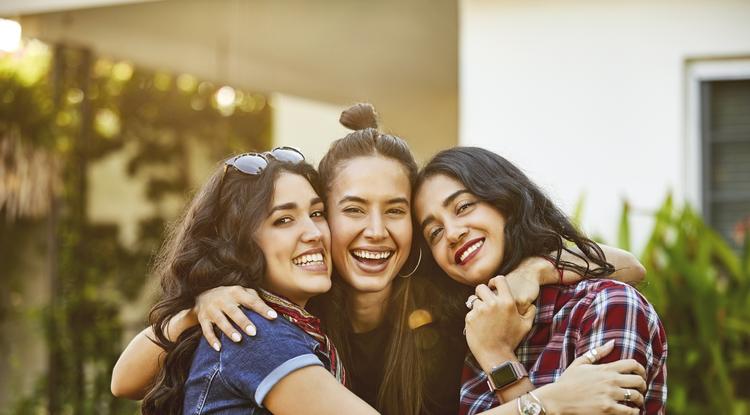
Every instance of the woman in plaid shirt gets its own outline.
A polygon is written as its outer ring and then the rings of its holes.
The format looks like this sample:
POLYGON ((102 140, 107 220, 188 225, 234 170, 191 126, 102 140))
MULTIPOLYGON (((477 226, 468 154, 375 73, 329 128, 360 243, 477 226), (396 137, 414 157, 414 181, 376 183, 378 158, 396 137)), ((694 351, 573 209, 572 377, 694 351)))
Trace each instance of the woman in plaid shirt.
POLYGON ((416 219, 436 262, 452 279, 475 289, 465 304, 472 310, 466 316, 466 337, 471 351, 466 360, 462 377, 460 414, 476 414, 511 400, 522 414, 551 413, 663 413, 666 401, 666 367, 667 345, 664 330, 652 306, 633 288, 617 281, 597 278, 609 275, 615 268, 607 262, 600 247, 577 230, 563 213, 515 166, 500 156, 482 148, 458 147, 438 153, 421 172, 415 192, 416 219), (520 313, 515 307, 504 275, 532 257, 546 257, 559 270, 561 283, 566 269, 590 277, 572 285, 543 286, 534 306, 520 313), (596 355, 584 355, 591 349, 614 339, 614 350, 602 358, 602 363, 626 359, 600 368, 616 368, 621 377, 604 376, 605 389, 593 381, 580 390, 569 388, 566 396, 557 393, 567 391, 557 385, 529 393, 533 388, 566 380, 567 368, 579 356, 593 361, 596 355), (496 370, 504 366, 518 367, 513 380, 496 387, 485 382, 495 380, 496 370), (564 251, 587 261, 585 267, 560 259, 564 251), (646 383, 638 375, 629 375, 635 361, 644 367, 646 383))

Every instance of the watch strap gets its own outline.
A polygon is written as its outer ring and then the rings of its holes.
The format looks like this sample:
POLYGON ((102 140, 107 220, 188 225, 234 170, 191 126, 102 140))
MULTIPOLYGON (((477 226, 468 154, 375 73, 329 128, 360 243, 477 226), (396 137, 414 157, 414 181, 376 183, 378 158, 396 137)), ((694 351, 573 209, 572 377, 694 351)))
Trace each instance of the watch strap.
POLYGON ((523 378, 528 376, 526 369, 519 361, 508 361, 492 368, 487 374, 487 382, 490 389, 494 391, 501 390, 515 383, 523 378))

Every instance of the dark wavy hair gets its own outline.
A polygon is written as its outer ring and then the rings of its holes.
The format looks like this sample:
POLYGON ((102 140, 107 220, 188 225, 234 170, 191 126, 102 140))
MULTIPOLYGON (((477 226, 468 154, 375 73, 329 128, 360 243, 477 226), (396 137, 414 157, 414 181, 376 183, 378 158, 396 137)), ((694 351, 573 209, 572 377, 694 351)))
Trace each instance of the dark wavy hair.
POLYGON ((490 204, 504 216, 506 221, 504 232, 505 248, 503 259, 496 270, 495 275, 505 275, 517 267, 523 259, 534 256, 542 256, 553 260, 558 267, 572 270, 585 277, 605 277, 614 272, 614 266, 608 262, 601 248, 576 228, 562 211, 517 167, 501 156, 483 148, 473 147, 456 147, 439 152, 420 171, 415 189, 415 194, 424 181, 433 176, 444 175, 456 179, 481 200, 490 204), (586 261, 585 267, 560 259, 564 250, 586 261), (574 244, 581 253, 571 250, 568 244, 574 244), (591 263, 598 265, 592 269, 591 263))
MULTIPOLYGON (((408 315, 417 308, 415 297, 415 283, 420 277, 418 273, 409 278, 394 278, 391 298, 387 306, 386 319, 391 328, 387 347, 383 380, 379 386, 376 407, 381 412, 387 414, 414 415, 420 413, 424 402, 423 391, 424 374, 422 354, 418 348, 419 334, 408 326, 408 315)), ((371 104, 359 103, 343 111, 340 118, 341 124, 354 131, 344 137, 333 142, 325 156, 321 160, 318 168, 324 197, 326 201, 334 179, 346 162, 358 157, 378 156, 393 160, 400 164, 408 177, 411 191, 417 178, 418 166, 405 140, 397 136, 379 131, 375 109, 371 104)), ((347 367, 356 367, 358 363, 351 360, 349 338, 351 323, 346 308, 347 284, 334 271, 332 288, 329 293, 312 300, 311 307, 324 318, 328 334, 339 348, 342 360, 347 367)), ((416 255, 419 238, 414 235, 409 257, 403 268, 411 271, 417 264, 416 255)))
POLYGON ((164 364, 153 386, 142 401, 142 413, 148 415, 181 414, 183 409, 184 389, 194 353, 200 341, 201 333, 199 325, 187 330, 174 341, 169 340, 166 333, 168 321, 181 311, 194 306, 195 298, 204 291, 221 286, 239 285, 252 288, 259 287, 265 271, 265 259, 253 236, 268 214, 273 197, 275 180, 281 172, 287 172, 303 176, 317 189, 317 174, 311 166, 305 163, 293 164, 271 160, 261 175, 248 175, 230 167, 225 172, 223 163, 197 193, 181 217, 169 230, 166 241, 156 259, 154 271, 161 279, 162 297, 151 310, 149 318, 156 337, 155 342, 166 351, 164 364))

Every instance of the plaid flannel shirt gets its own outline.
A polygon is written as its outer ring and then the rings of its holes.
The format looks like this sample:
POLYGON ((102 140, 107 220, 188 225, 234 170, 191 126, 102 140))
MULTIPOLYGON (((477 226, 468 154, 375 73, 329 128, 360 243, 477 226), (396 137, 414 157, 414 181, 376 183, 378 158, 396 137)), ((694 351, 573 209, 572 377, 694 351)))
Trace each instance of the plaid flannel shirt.
MULTIPOLYGON (((608 355, 601 358, 598 363, 612 362, 619 359, 634 358, 647 369, 647 390, 642 414, 664 414, 667 394, 666 379, 667 344, 665 331, 653 307, 633 288, 617 281, 600 279, 589 279, 570 286, 543 286, 536 302, 537 312, 533 327, 516 350, 517 358, 526 367, 531 382, 537 387, 556 381, 573 360, 590 349, 603 344, 612 339, 616 340, 615 349, 608 355)), ((470 352, 464 365, 460 395, 460 415, 473 415, 501 404, 487 384, 487 377, 470 352)))

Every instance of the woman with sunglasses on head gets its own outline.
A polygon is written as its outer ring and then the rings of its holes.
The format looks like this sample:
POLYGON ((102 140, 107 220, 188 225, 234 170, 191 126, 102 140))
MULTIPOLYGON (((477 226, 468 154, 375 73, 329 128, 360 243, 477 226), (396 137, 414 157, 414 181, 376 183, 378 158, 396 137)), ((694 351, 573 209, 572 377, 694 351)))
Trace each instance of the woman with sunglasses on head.
MULTIPOLYGON (((417 172, 416 163, 405 142, 400 138, 378 131, 374 111, 371 105, 359 104, 342 113, 342 123, 355 131, 335 142, 319 165, 332 235, 332 253, 335 269, 332 292, 313 300, 348 369, 354 392, 385 414, 453 413, 457 410, 460 371, 466 346, 462 333, 463 323, 447 317, 438 309, 440 292, 432 285, 434 280, 416 270, 424 253, 415 246, 411 216, 411 196, 417 172), (409 319, 417 309, 427 312, 427 319, 409 319)), ((249 327, 251 336, 257 332, 237 306, 242 305, 265 315, 265 306, 254 291, 236 287, 219 287, 199 295, 194 308, 170 322, 177 334, 199 320, 208 343, 220 347, 212 328, 213 323, 233 341, 244 341, 237 328, 249 327)), ((133 342, 123 354, 113 375, 113 390, 117 394, 138 398, 153 377, 153 369, 158 366, 158 348, 144 345, 145 336, 133 342)), ((539 257, 525 262, 507 277, 517 301, 526 309, 534 299, 541 283, 558 283, 558 273, 550 263, 539 257)), ((623 271, 617 277, 633 281, 643 278, 640 266, 629 253, 611 249, 608 253, 623 271)), ((565 271, 565 282, 581 279, 573 272, 565 271)))
POLYGON ((346 389, 346 374, 334 345, 321 329, 319 320, 304 309, 309 299, 331 289, 330 233, 325 219, 323 202, 314 187, 318 177, 313 168, 304 162, 301 153, 291 149, 276 149, 270 153, 241 155, 226 162, 199 191, 171 234, 157 262, 163 290, 162 298, 152 309, 150 317, 156 340, 166 352, 163 365, 155 384, 143 401, 143 414, 238 414, 242 413, 325 414, 340 410, 346 413, 371 414, 376 412, 346 389), (229 342, 218 352, 202 341, 199 327, 187 329, 176 338, 169 331, 169 321, 184 309, 193 305, 196 294, 221 285, 239 285, 254 289, 280 317, 269 322, 252 311, 244 315, 262 329, 258 335, 239 343, 229 342))

